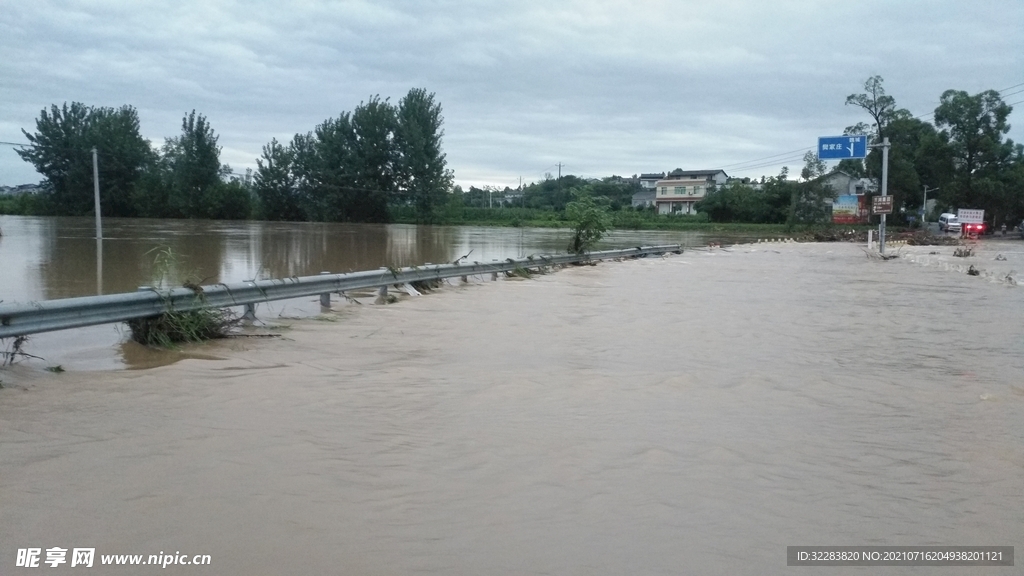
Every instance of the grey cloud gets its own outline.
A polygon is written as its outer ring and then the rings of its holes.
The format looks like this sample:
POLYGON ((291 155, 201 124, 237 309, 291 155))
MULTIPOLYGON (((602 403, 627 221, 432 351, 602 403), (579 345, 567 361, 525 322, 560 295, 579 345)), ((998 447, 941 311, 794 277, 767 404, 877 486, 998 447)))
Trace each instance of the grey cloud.
MULTIPOLYGON (((182 2, 157 5, 106 1, 71 10, 61 2, 2 3, 0 140, 22 141, 18 127, 31 128, 41 107, 74 99, 97 105, 131 104, 139 108, 145 135, 157 143, 179 131, 182 114, 194 108, 206 115, 221 137, 224 160, 237 169, 253 166, 262 146, 274 136, 283 141, 375 94, 397 99, 413 86, 436 91, 446 117, 446 153, 459 182, 507 184, 520 175, 538 179, 549 166, 562 160, 572 172, 594 175, 730 165, 814 144, 816 135, 835 133, 865 117, 842 103, 869 76, 880 73, 899 104, 918 114, 932 111, 942 90, 1002 88, 1023 82, 1024 5, 990 0, 971 2, 831 2, 728 0, 716 2, 616 1, 504 3, 438 0, 381 2, 182 2)), ((20 183, 38 178, 8 147, 0 149, 0 184, 20 183)), ((779 166, 763 166, 747 175, 774 174, 779 166)), ((1015 124, 1011 137, 1024 141, 1024 128, 1015 124)))

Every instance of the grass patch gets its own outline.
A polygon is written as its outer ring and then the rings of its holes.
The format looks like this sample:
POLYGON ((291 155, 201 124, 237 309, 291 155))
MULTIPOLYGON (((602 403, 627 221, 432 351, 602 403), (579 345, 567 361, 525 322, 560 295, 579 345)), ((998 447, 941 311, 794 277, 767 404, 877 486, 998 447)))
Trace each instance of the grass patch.
MULTIPOLYGON (((169 300, 165 302, 166 311, 160 315, 130 320, 126 322, 131 331, 131 336, 134 341, 147 346, 170 347, 182 343, 193 343, 207 340, 227 337, 232 329, 240 323, 240 319, 229 310, 208 308, 204 307, 185 311, 172 310, 169 300)), ((167 247, 153 249, 148 253, 154 253, 154 273, 161 284, 171 271, 181 271, 183 257, 167 247)), ((201 284, 207 279, 199 280, 195 272, 186 272, 182 286, 191 290, 195 295, 194 304, 201 306, 206 303, 201 284)))
POLYGON ((238 325, 239 319, 228 310, 203 308, 189 311, 169 311, 157 316, 130 320, 127 323, 134 341, 147 346, 171 347, 177 344, 202 341, 226 337, 232 328, 238 325))

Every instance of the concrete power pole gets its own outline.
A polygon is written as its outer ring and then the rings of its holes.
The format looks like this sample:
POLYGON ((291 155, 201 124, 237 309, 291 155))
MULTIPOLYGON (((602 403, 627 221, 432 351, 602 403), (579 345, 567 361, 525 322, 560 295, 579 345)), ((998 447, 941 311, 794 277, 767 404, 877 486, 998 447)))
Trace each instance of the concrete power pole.
POLYGON ((91 151, 92 155, 94 184, 94 206, 95 216, 96 238, 101 241, 103 237, 102 230, 100 194, 98 171, 98 167, 97 150, 94 146, 91 151))
MULTIPOLYGON (((888 158, 890 144, 889 139, 885 137, 881 146, 883 154, 882 165, 881 197, 887 197, 888 158)), ((879 237, 879 247, 881 256, 885 254, 886 214, 882 213, 881 218, 879 237)))

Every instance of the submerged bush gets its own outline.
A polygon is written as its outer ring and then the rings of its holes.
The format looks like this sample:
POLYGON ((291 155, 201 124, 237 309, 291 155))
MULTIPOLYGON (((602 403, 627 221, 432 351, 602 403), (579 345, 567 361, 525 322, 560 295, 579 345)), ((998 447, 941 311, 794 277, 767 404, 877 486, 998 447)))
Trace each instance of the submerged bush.
POLYGON ((132 339, 142 345, 168 347, 178 343, 195 342, 226 337, 231 329, 238 324, 238 319, 228 310, 203 308, 189 311, 169 311, 157 316, 130 320, 127 323, 131 331, 132 339))
POLYGON ((571 225, 572 235, 568 248, 569 252, 575 254, 583 254, 588 251, 600 240, 611 224, 611 219, 607 207, 598 205, 585 189, 576 189, 571 192, 574 200, 566 205, 565 213, 571 225))
MULTIPOLYGON (((201 341, 226 337, 231 329, 241 321, 229 310, 204 307, 192 310, 174 310, 169 300, 165 300, 165 312, 156 316, 134 319, 127 321, 133 340, 143 345, 167 347, 180 343, 201 341)), ((151 249, 147 254, 154 253, 154 278, 157 284, 162 284, 172 271, 181 272, 183 257, 168 247, 151 249)), ((181 285, 192 290, 195 296, 194 304, 202 305, 206 303, 202 282, 194 272, 184 272, 186 279, 181 285)))

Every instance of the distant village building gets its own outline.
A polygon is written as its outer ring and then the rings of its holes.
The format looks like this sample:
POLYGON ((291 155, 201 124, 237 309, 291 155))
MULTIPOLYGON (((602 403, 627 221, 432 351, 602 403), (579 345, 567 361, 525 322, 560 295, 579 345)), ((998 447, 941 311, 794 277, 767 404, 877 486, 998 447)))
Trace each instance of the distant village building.
POLYGON ((735 178, 731 177, 727 179, 726 186, 745 186, 758 191, 763 190, 763 184, 749 177, 735 178))
POLYGON ((40 184, 22 184, 24 185, 12 186, 0 186, 0 195, 8 195, 10 196, 26 194, 37 194, 41 192, 42 188, 40 184))
POLYGON ((658 181, 665 178, 665 172, 660 173, 642 173, 639 178, 640 186, 646 190, 654 190, 658 181))
POLYGON ((877 192, 877 184, 873 179, 855 177, 841 170, 835 170, 819 178, 823 185, 833 191, 834 197, 832 204, 832 222, 839 224, 853 224, 869 222, 870 214, 870 194, 877 192))
POLYGON ((653 207, 655 202, 656 194, 655 190, 653 188, 649 190, 644 190, 637 192, 632 195, 632 207, 637 208, 642 208, 653 207))
POLYGON ((724 186, 728 181, 728 175, 722 170, 685 170, 677 169, 670 172, 662 179, 655 183, 656 190, 655 205, 658 214, 696 214, 695 204, 704 198, 709 189, 724 186))

